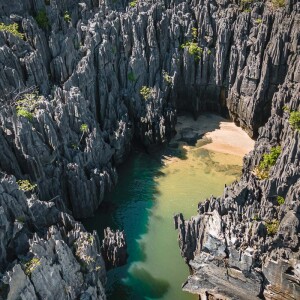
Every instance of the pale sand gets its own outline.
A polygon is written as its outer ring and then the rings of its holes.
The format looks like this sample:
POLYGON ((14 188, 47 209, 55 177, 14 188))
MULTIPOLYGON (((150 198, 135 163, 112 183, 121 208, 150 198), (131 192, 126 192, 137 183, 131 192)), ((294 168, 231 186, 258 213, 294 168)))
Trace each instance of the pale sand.
POLYGON ((237 126, 233 123, 217 115, 211 114, 202 114, 196 121, 190 116, 178 116, 178 124, 176 128, 177 132, 178 132, 174 139, 175 141, 179 139, 181 130, 185 128, 193 128, 193 131, 201 134, 205 133, 204 138, 211 139, 212 142, 202 146, 202 148, 216 152, 218 152, 235 155, 242 157, 249 153, 254 147, 254 142, 241 128, 237 126))

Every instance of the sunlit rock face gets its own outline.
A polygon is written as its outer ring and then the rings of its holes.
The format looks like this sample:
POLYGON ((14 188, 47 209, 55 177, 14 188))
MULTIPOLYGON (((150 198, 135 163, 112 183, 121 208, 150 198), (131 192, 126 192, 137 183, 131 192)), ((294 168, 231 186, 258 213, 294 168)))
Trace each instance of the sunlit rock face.
MULTIPOLYGON (((252 136, 259 136, 255 151, 245 159, 244 175, 240 183, 226 190, 224 199, 230 198, 229 202, 218 200, 225 208, 218 212, 223 222, 233 212, 237 214, 232 226, 242 235, 234 238, 233 247, 244 252, 245 227, 250 226, 251 219, 256 213, 261 218, 278 219, 281 223, 275 236, 262 236, 258 252, 246 252, 259 254, 258 265, 251 265, 249 273, 254 274, 254 266, 262 270, 266 277, 261 292, 270 295, 290 284, 287 295, 299 279, 274 279, 266 270, 270 268, 282 270, 286 267, 280 264, 280 258, 288 261, 287 276, 297 277, 297 236, 298 228, 295 220, 284 235, 280 235, 281 225, 288 210, 292 210, 297 220, 297 191, 299 148, 299 132, 291 129, 288 121, 289 113, 283 111, 283 105, 292 110, 299 110, 299 5, 296 0, 288 0, 283 8, 277 8, 271 3, 254 3, 241 7, 230 1, 141 1, 129 6, 127 1, 67 0, 8 1, 0 0, 1 21, 6 24, 17 23, 23 38, 13 32, 0 30, 0 148, 0 169, 18 179, 27 177, 37 185, 39 198, 44 202, 59 196, 76 218, 91 216, 103 199, 105 192, 110 190, 117 181, 115 166, 123 161, 130 150, 133 137, 148 148, 164 143, 173 134, 176 121, 176 109, 189 109, 197 116, 200 112, 208 110, 227 113, 252 136), (279 143, 283 149, 267 180, 259 181, 251 173, 266 150, 279 143), (277 195, 285 197, 285 204, 279 207, 274 200, 277 195), (274 260, 277 264, 266 263, 268 258, 274 260), (258 211, 253 213, 256 201, 258 211), (295 264, 289 267, 294 258, 295 264)), ((224 237, 226 243, 225 255, 229 258, 229 241, 224 237)), ((211 203, 210 210, 218 209, 211 203)))

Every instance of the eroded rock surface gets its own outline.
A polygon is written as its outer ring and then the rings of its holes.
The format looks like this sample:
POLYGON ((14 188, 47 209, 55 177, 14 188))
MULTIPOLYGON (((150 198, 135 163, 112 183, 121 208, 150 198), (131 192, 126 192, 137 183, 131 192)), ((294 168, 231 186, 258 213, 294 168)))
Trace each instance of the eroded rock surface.
POLYGON ((126 264, 128 255, 127 252, 127 247, 125 235, 124 231, 120 231, 118 230, 114 231, 108 227, 104 230, 104 238, 102 242, 102 246, 101 248, 102 254, 106 264, 107 268, 122 266, 122 265, 126 264))
MULTIPOLYGON (((0 299, 106 299, 105 295, 104 286, 106 279, 105 265, 100 253, 100 243, 96 233, 91 234, 86 232, 82 225, 74 220, 70 215, 58 209, 59 205, 52 202, 39 201, 33 194, 29 199, 20 188, 13 176, 1 175, 0 182, 0 222, 1 226, 0 237, 0 265, 1 285, 0 299)), ((58 204, 62 199, 55 199, 58 204)))
MULTIPOLYGON (((299 132, 291 130, 288 121, 288 113, 283 110, 284 105, 291 110, 299 110, 299 4, 297 0, 287 0, 284 7, 277 8, 269 1, 248 4, 231 1, 192 0, 138 1, 132 8, 126 0, 34 0, 0 0, 0 22, 7 24, 17 23, 24 39, 6 31, 0 31, 0 170, 19 179, 28 179, 37 186, 38 198, 32 205, 12 202, 12 207, 30 219, 30 209, 35 211, 32 227, 25 233, 14 225, 15 219, 1 207, 3 228, 1 250, 1 272, 11 270, 10 261, 20 254, 27 255, 33 245, 28 239, 45 244, 44 258, 36 269, 43 268, 47 273, 52 265, 48 258, 59 260, 57 252, 68 253, 65 267, 73 270, 68 278, 60 263, 52 273, 55 278, 64 277, 59 286, 67 286, 72 277, 78 284, 71 284, 69 298, 75 298, 82 292, 86 282, 92 282, 82 295, 84 300, 102 294, 97 276, 74 276, 78 268, 71 256, 77 253, 64 238, 73 228, 64 221, 69 218, 44 214, 45 210, 64 211, 67 207, 77 219, 92 215, 103 199, 105 193, 113 187, 117 180, 115 166, 125 160, 134 138, 147 147, 164 143, 174 132, 177 109, 189 109, 196 115, 205 110, 227 113, 252 136, 259 136, 254 152, 245 159, 244 174, 240 182, 226 189, 223 198, 212 199, 198 209, 201 214, 191 223, 178 219, 182 237, 182 252, 188 262, 199 257, 194 253, 212 253, 212 261, 221 267, 221 262, 224 258, 224 270, 228 270, 229 252, 235 262, 229 262, 230 272, 256 294, 271 296, 286 287, 286 295, 297 293, 298 259, 298 204, 299 132), (283 150, 268 179, 260 182, 251 172, 266 151, 279 143, 283 150), (285 224, 288 234, 280 235, 281 225, 277 234, 271 237, 266 235, 265 222, 267 218, 276 219, 285 224), (41 242, 35 236, 35 226, 40 223, 44 230, 41 242), (203 251, 198 241, 200 232, 205 239, 207 250, 203 251), (278 206, 273 199, 278 195, 286 198, 284 205, 278 206), (244 233, 250 228, 257 233, 252 246, 251 235, 244 233), (20 236, 13 246, 10 236, 20 232, 20 236), (7 258, 7 246, 18 252, 7 258), (206 222, 215 235, 205 234, 206 222), (247 259, 256 255, 260 257, 252 263, 247 259), (263 220, 252 222, 251 218, 257 215, 263 220), (143 86, 148 88, 143 97, 140 92, 143 86), (53 207, 51 199, 61 199, 53 207), (275 275, 280 272, 286 274, 279 279, 275 275), (252 251, 255 243, 260 248, 252 251)), ((39 290, 37 275, 30 279, 23 274, 17 263, 12 275, 22 283, 16 291, 26 291, 24 298, 47 297, 51 291, 39 290)), ((89 243, 80 224, 76 223, 77 228, 75 248, 83 253, 80 257, 93 257, 89 243)), ((209 263, 207 269, 212 274, 218 270, 209 263)))

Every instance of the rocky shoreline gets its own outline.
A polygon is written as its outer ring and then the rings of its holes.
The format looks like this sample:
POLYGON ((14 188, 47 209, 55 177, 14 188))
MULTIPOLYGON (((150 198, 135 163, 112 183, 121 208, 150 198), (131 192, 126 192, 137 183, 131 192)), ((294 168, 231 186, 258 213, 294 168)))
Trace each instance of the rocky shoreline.
MULTIPOLYGON (((199 215, 191 221, 184 221, 181 215, 177 217, 182 254, 199 277, 209 274, 210 281, 200 283, 194 274, 185 286, 187 290, 216 298, 241 292, 228 290, 228 278, 233 278, 238 286, 242 281, 248 296, 276 299, 296 299, 299 294, 299 248, 298 244, 299 222, 299 131, 291 129, 288 112, 299 110, 300 71, 299 66, 299 3, 295 0, 287 0, 283 7, 276 7, 275 2, 190 0, 141 1, 85 0, 40 0, 0 1, 0 53, 0 169, 2 173, 0 186, 1 238, 0 298, 16 299, 21 295, 26 299, 104 299, 105 271, 97 234, 90 235, 71 215, 78 219, 90 216, 99 206, 104 196, 117 182, 116 166, 125 160, 134 139, 146 147, 163 144, 174 134, 177 110, 188 109, 196 115, 208 110, 227 114, 253 137, 258 137, 254 151, 245 158, 242 180, 226 188, 223 197, 211 199, 199 206, 199 215), (281 152, 267 179, 259 180, 252 172, 266 153, 280 144, 281 152), (277 233, 271 236, 266 233, 266 223, 278 220, 277 233), (28 181, 34 193, 22 189, 16 180, 28 181), (221 270, 227 274, 220 283, 212 278, 221 270), (274 200, 278 196, 284 198, 284 204, 280 205, 274 200), (215 285, 222 286, 215 292, 215 285)), ((107 255, 117 261, 114 255, 107 255)))

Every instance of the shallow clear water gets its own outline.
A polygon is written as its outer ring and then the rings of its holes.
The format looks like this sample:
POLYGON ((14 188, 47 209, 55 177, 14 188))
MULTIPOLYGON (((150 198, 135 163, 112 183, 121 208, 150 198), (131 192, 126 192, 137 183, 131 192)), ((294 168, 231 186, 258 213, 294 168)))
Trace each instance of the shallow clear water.
POLYGON ((200 147, 206 142, 199 141, 195 146, 187 146, 169 147, 160 153, 152 155, 135 151, 127 161, 119 170, 119 182, 113 192, 105 198, 107 204, 105 209, 101 208, 93 218, 86 220, 84 224, 88 230, 96 229, 102 239, 104 228, 108 226, 114 229, 124 229, 126 233, 129 257, 127 265, 108 272, 108 282, 107 287, 108 299, 114 300, 151 299, 179 300, 198 299, 198 297, 181 291, 181 286, 189 274, 189 270, 180 255, 177 239, 177 233, 174 229, 173 220, 174 213, 183 212, 186 219, 196 214, 197 203, 212 195, 221 195, 225 183, 230 183, 240 175, 242 161, 241 157, 208 151, 200 147))

